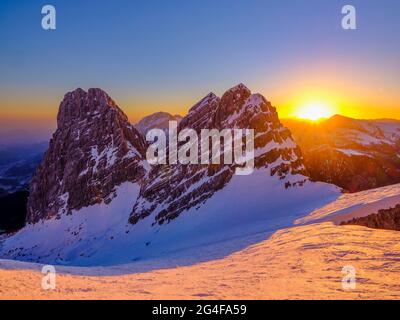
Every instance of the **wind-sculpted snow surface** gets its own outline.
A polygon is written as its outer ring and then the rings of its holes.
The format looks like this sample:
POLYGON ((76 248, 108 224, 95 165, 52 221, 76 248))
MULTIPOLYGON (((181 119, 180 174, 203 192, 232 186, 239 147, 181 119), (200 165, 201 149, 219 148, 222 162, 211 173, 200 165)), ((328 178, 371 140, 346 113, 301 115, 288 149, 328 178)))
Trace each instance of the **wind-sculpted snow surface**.
MULTIPOLYGON (((371 229, 355 226, 334 226, 330 222, 280 230, 267 240, 261 239, 257 244, 222 258, 202 263, 180 266, 177 259, 164 257, 161 261, 149 261, 149 265, 158 270, 135 272, 136 264, 114 267, 85 268, 57 267, 57 290, 43 290, 40 285, 43 274, 39 265, 10 261, 0 261, 0 298, 5 299, 206 299, 376 299, 400 299, 398 275, 400 271, 400 250, 397 232, 371 229), (343 290, 342 283, 344 266, 353 266, 356 271, 356 287, 352 290, 343 290), (166 265, 171 266, 164 270, 166 265)), ((220 250, 218 246, 201 253, 215 257, 214 250, 220 250)))
MULTIPOLYGON (((232 238, 219 242, 207 236, 212 243, 195 245, 187 243, 188 247, 147 259, 139 259, 131 263, 117 266, 85 268, 81 267, 57 266, 57 289, 44 291, 40 285, 42 277, 41 265, 22 262, 0 260, 0 299, 96 299, 102 298, 115 299, 215 299, 400 299, 398 281, 400 250, 397 231, 376 230, 358 226, 340 226, 325 222, 267 232, 266 225, 251 229, 243 225, 242 231, 252 232, 252 236, 244 236, 238 231, 231 233, 232 238), (356 271, 355 288, 345 290, 342 285, 344 275, 341 270, 349 265, 356 271)), ((399 184, 390 189, 385 188, 344 195, 317 210, 320 214, 311 217, 345 217, 344 207, 361 209, 379 201, 382 206, 399 193, 399 184)), ((106 210, 99 215, 98 210, 81 213, 87 217, 91 214, 93 219, 100 219, 100 225, 123 225, 124 217, 129 211, 122 201, 119 205, 112 203, 112 208, 125 213, 113 224, 103 219, 108 215, 106 210)), ((138 190, 135 185, 125 185, 121 191, 134 197, 138 190)), ((111 254, 122 248, 115 245, 115 251, 103 247, 93 248, 99 252, 111 254)), ((59 230, 54 230, 52 241, 56 239, 59 230)), ((56 220, 49 220, 42 227, 47 223, 54 226, 56 220)), ((113 235, 106 233, 105 239, 113 235)), ((37 228, 39 237, 43 235, 37 228)), ((97 235, 99 230, 91 230, 97 235)), ((81 264, 86 260, 82 257, 81 264)))

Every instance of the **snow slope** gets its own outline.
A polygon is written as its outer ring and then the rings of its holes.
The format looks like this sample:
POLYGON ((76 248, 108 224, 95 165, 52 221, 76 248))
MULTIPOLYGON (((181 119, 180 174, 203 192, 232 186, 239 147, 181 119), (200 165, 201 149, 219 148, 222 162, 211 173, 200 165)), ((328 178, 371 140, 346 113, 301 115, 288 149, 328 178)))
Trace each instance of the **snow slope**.
MULTIPOLYGON (((88 267, 56 266, 57 276, 57 290, 44 291, 41 287, 42 274, 40 264, 4 260, 0 260, 0 298, 45 299, 255 299, 399 299, 400 248, 397 231, 376 230, 358 226, 339 226, 334 223, 352 214, 373 210, 371 206, 382 207, 391 206, 400 191, 400 185, 387 187, 351 194, 336 196, 332 193, 329 201, 322 201, 315 197, 315 210, 307 208, 309 214, 295 222, 306 225, 286 228, 286 224, 301 211, 298 207, 302 199, 311 199, 308 193, 298 194, 298 200, 287 206, 287 211, 280 211, 283 220, 276 217, 271 206, 268 211, 269 216, 256 212, 255 217, 257 224, 245 226, 249 221, 244 217, 240 217, 245 233, 230 228, 232 237, 212 243, 202 243, 194 237, 188 243, 184 237, 185 231, 180 234, 183 243, 178 250, 166 250, 171 243, 161 230, 156 233, 156 239, 166 241, 165 246, 158 244, 157 249, 166 251, 157 257, 146 256, 142 249, 143 259, 125 264, 103 267, 88 267), (342 288, 342 268, 350 265, 356 269, 356 289, 346 290, 342 288)), ((100 221, 114 222, 115 230, 121 229, 124 213, 113 219, 104 212, 100 221)), ((225 203, 233 212, 219 221, 225 223, 241 211, 234 211, 235 203, 231 197, 232 203, 225 203)), ((135 185, 125 184, 119 192, 125 191, 135 196, 137 189, 135 185)), ((111 205, 123 209, 124 198, 117 197, 111 205)), ((216 235, 205 233, 213 229, 211 225, 203 234, 202 239, 218 239, 216 235)), ((98 234, 109 229, 88 230, 86 225, 82 230, 89 233, 98 234)), ((210 213, 218 211, 218 207, 210 201, 207 209, 210 213)), ((104 257, 98 252, 91 257, 98 262, 104 257)), ((273 187, 269 184, 270 199, 274 199, 273 187)), ((168 234, 179 226, 170 223, 168 234)), ((74 261, 82 265, 84 261, 96 261, 83 259, 74 261)), ((90 219, 89 210, 81 220, 90 219)), ((56 241, 56 230, 49 242, 56 241)), ((115 242, 114 250, 119 251, 119 242, 115 242)), ((176 220, 182 223, 178 228, 183 230, 184 220, 176 220)), ((105 233, 104 239, 117 234, 105 233)), ((49 225, 55 226, 58 221, 49 221, 49 225)), ((322 184, 314 184, 315 188, 323 188, 322 184)), ((104 252, 111 253, 109 248, 103 247, 104 252)), ((261 188, 254 179, 254 187, 261 188)), ((22 234, 12 240, 23 239, 22 234)), ((193 221, 200 222, 200 215, 193 221)), ((315 189, 307 189, 319 195, 315 189)), ((256 196, 250 201, 259 201, 256 196)), ((190 214, 185 212, 182 218, 190 214)), ((141 232, 146 233, 144 227, 141 232)))
MULTIPOLYGON (((139 189, 136 184, 125 183, 117 188, 114 200, 108 205, 102 204, 82 209, 69 215, 63 215, 59 220, 55 219, 40 222, 34 225, 29 225, 14 235, 3 240, 0 245, 1 258, 66 265, 87 266, 112 265, 145 260, 187 250, 186 257, 193 262, 193 249, 234 239, 243 239, 253 235, 270 233, 282 228, 291 226, 294 220, 305 215, 339 197, 339 189, 328 184, 307 182, 302 186, 285 189, 281 179, 275 176, 271 177, 267 169, 259 169, 249 176, 235 176, 225 188, 216 192, 214 196, 198 207, 194 207, 186 211, 175 221, 162 225, 153 225, 154 217, 148 217, 134 225, 128 224, 128 218, 131 211, 131 205, 138 195, 139 189)), ((222 250, 220 255, 225 255, 243 248, 251 243, 244 240, 235 243, 228 251, 222 250)), ((298 180, 303 176, 293 175, 289 179, 298 180)), ((199 254, 199 260, 208 259, 199 254)), ((260 240, 256 238, 253 243, 260 240)))
POLYGON ((370 214, 378 212, 379 209, 388 209, 395 206, 400 203, 400 184, 396 184, 388 186, 360 192, 352 194, 347 193, 342 195, 334 201, 315 210, 305 217, 296 220, 295 224, 300 224, 323 221, 331 221, 338 224, 343 221, 347 221, 353 218, 366 216, 370 214))
POLYGON ((125 274, 118 276, 109 275, 117 267, 97 268, 97 276, 79 275, 75 268, 57 267, 56 289, 46 291, 41 288, 42 274, 38 265, 8 261, 0 261, 0 299, 195 299, 400 299, 399 271, 400 247, 398 240, 398 233, 394 231, 374 230, 356 226, 339 227, 329 223, 321 223, 278 231, 270 238, 224 258, 197 264, 141 273, 128 272, 130 266, 126 266, 125 274), (343 290, 342 283, 344 266, 353 266, 356 271, 356 288, 352 290, 343 290))

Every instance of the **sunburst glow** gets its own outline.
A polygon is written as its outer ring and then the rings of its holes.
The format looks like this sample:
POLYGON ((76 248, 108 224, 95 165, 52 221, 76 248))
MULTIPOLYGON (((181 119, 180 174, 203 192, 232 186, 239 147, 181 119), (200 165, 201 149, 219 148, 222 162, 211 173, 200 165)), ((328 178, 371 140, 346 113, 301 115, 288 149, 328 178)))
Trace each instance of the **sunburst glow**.
POLYGON ((313 121, 317 121, 324 118, 328 118, 332 116, 335 112, 333 108, 327 103, 321 102, 310 102, 300 106, 296 112, 296 116, 300 118, 313 121))

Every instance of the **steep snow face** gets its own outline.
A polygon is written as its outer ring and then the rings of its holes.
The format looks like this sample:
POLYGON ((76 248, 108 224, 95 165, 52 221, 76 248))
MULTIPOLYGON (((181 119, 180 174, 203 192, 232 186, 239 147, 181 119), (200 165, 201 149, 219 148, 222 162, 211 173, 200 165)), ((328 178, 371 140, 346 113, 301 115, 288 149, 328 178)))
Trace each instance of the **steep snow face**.
POLYGON ((356 139, 363 143, 367 145, 379 145, 386 144, 394 146, 399 142, 400 138, 400 121, 396 120, 391 120, 354 120, 358 125, 365 130, 366 135, 359 135, 356 139))
POLYGON ((164 112, 158 112, 156 113, 155 113, 145 117, 136 124, 135 123, 135 128, 144 136, 146 136, 146 134, 149 130, 154 129, 160 129, 167 133, 169 128, 169 121, 175 121, 179 123, 181 121, 182 117, 178 115, 172 115, 168 113, 164 112))
POLYGON ((353 218, 362 217, 378 212, 381 209, 388 209, 394 207, 400 203, 400 184, 388 186, 360 192, 352 194, 345 193, 332 202, 315 210, 305 217, 299 219, 294 223, 299 224, 326 221, 331 221, 337 223, 349 220, 353 218))
POLYGON ((282 228, 290 226, 295 219, 303 216, 337 198, 341 194, 337 188, 321 183, 306 182, 302 188, 293 188, 285 189, 278 177, 270 177, 265 170, 257 170, 252 176, 234 176, 229 184, 201 206, 191 208, 177 219, 166 225, 153 225, 153 219, 144 219, 134 225, 127 223, 131 208, 132 200, 138 197, 140 187, 134 183, 125 183, 116 188, 114 199, 108 204, 103 203, 73 211, 68 215, 62 215, 60 219, 53 218, 26 227, 14 235, 3 240, 0 246, 2 259, 11 259, 64 265, 87 266, 112 265, 167 258, 172 255, 184 261, 194 262, 207 260, 212 257, 207 254, 208 246, 220 244, 220 250, 214 253, 213 258, 218 258, 241 249, 250 244, 259 241, 268 234, 282 228))
MULTIPOLYGON (((69 215, 63 214, 58 218, 47 219, 35 224, 30 224, 11 237, 5 239, 1 245, 1 257, 40 262, 44 261, 59 264, 66 264, 70 263, 85 264, 89 261, 95 262, 99 254, 109 257, 112 262, 114 249, 118 251, 118 246, 114 248, 114 244, 120 242, 122 237, 129 231, 127 223, 131 209, 131 203, 138 197, 139 187, 137 183, 126 182, 116 188, 114 199, 108 204, 102 203, 72 211, 69 215)), ((68 193, 63 198, 68 199, 68 193)))

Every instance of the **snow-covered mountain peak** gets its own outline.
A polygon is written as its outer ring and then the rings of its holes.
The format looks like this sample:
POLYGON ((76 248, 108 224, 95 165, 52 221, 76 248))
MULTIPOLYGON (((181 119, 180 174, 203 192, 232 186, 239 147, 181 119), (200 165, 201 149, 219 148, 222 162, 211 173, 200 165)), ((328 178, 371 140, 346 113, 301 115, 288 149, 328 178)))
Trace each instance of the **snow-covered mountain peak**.
POLYGON ((87 92, 80 88, 77 89, 66 94, 60 106, 57 118, 57 123, 58 127, 66 126, 66 127, 71 125, 77 121, 94 120, 98 119, 99 114, 106 112, 116 113, 121 120, 128 121, 127 117, 110 96, 106 92, 101 89, 95 88, 90 88, 87 92))
POLYGON ((241 94, 246 93, 244 94, 249 95, 251 92, 249 88, 245 85, 243 83, 239 83, 226 91, 225 94, 233 93, 234 94, 241 94))
POLYGON ((185 128, 189 128, 197 130, 203 129, 210 128, 214 126, 213 121, 213 115, 218 106, 220 102, 220 98, 213 94, 214 93, 210 93, 203 98, 193 106, 190 108, 188 114, 184 117, 182 119, 179 125, 179 131, 185 128))

